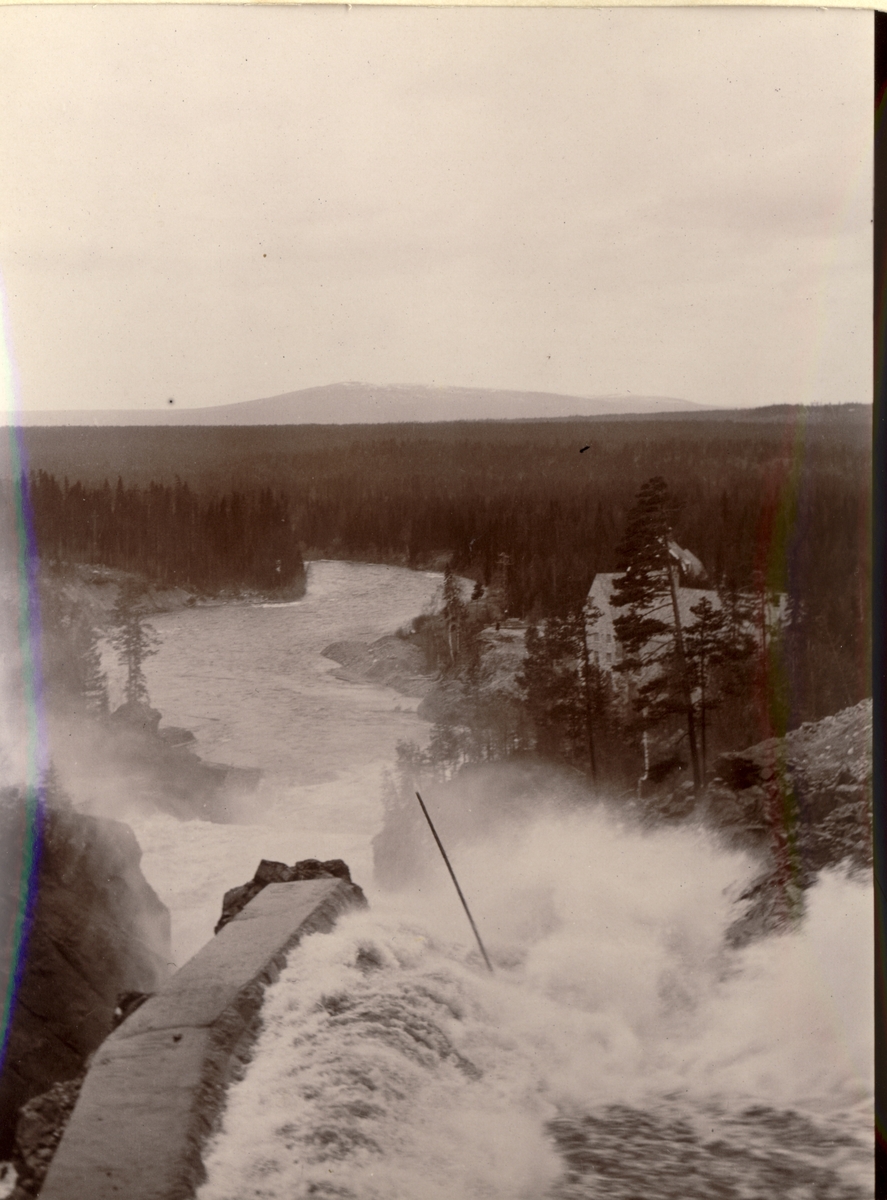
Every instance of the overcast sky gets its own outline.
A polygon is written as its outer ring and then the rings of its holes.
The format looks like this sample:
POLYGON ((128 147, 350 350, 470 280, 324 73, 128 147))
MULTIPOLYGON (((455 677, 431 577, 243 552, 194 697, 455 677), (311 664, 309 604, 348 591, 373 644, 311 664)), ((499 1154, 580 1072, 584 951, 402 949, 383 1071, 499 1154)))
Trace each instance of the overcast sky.
POLYGON ((0 7, 0 264, 22 407, 27 409, 186 406, 234 402, 342 380, 671 396, 717 405, 871 400, 871 268, 872 12, 750 9, 668 10, 84 7, 0 7))

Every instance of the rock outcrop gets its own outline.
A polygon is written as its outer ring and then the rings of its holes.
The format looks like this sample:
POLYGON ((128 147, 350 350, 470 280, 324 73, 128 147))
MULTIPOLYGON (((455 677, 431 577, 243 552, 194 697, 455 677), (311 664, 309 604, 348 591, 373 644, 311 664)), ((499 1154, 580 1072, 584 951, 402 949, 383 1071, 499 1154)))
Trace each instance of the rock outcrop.
POLYGON ((706 819, 733 842, 763 852, 769 865, 742 896, 748 902, 745 915, 730 929, 730 940, 736 944, 787 925, 803 913, 804 893, 824 868, 841 866, 849 871, 869 871, 872 864, 872 705, 870 699, 817 722, 808 722, 779 739, 773 738, 745 750, 723 755, 715 765, 716 777, 706 790, 704 801, 706 819))
POLYGON ((196 818, 221 823, 232 822, 240 798, 255 790, 261 777, 261 770, 238 768, 202 760, 194 751, 195 739, 190 731, 173 726, 162 727, 160 712, 146 704, 123 704, 104 721, 74 721, 69 717, 53 722, 54 761, 67 788, 78 800, 94 798, 99 813, 108 796, 114 806, 122 788, 128 800, 148 809, 161 809, 184 821, 196 818))
POLYGON ((782 830, 791 841, 799 869, 806 875, 845 860, 863 868, 871 865, 872 704, 869 700, 816 722, 808 722, 779 739, 775 737, 742 751, 723 755, 715 764, 715 779, 707 790, 705 802, 710 819, 718 828, 770 842, 782 830))
POLYGON ((336 642, 326 647, 321 654, 340 664, 340 668, 332 672, 334 677, 351 683, 372 683, 389 687, 407 697, 421 698, 428 694, 434 683, 433 677, 427 673, 424 655, 420 647, 407 636, 387 635, 369 644, 353 641, 336 642))
POLYGON ((275 861, 262 859, 252 880, 243 885, 228 890, 224 896, 221 916, 214 929, 216 935, 229 922, 240 913, 245 906, 269 884, 301 882, 315 879, 334 878, 341 879, 349 886, 353 904, 358 907, 367 904, 362 889, 352 882, 348 865, 341 859, 322 861, 314 859, 302 860, 291 866, 275 861))
POLYGON ((29 1100, 21 1109, 16 1127, 15 1140, 12 1155, 12 1163, 16 1172, 16 1187, 9 1200, 24 1200, 39 1193, 51 1162, 80 1092, 84 1076, 81 1074, 70 1080, 55 1084, 46 1092, 29 1100))
MULTIPOLYGON (((13 1000, 6 1053, 0 1073, 0 1157, 9 1154, 18 1111, 28 1100, 80 1075, 88 1058, 111 1030, 120 992, 151 992, 167 977, 169 958, 169 913, 142 875, 139 864, 141 852, 131 828, 118 821, 83 815, 49 788, 41 823, 37 864, 38 882, 23 965, 13 1000)), ((0 897, 5 929, 11 931, 20 903, 22 853, 27 833, 22 792, 9 787, 0 792, 0 844, 5 848, 0 897)), ((2 946, 7 971, 12 965, 12 941, 2 946)))

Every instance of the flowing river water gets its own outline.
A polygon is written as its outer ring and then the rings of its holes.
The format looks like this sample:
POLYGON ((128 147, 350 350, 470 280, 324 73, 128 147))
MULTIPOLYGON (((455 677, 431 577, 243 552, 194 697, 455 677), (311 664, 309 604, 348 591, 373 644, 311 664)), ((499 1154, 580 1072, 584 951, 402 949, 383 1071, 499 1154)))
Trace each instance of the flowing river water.
POLYGON ((150 618, 160 638, 159 652, 144 664, 151 701, 163 714, 164 724, 183 726, 196 734, 196 752, 206 760, 263 770, 260 789, 239 808, 236 825, 178 820, 162 813, 144 817, 127 813, 143 848, 143 871, 173 914, 173 957, 179 966, 211 937, 224 891, 251 878, 261 857, 291 863, 304 858, 343 858, 357 881, 368 889, 372 875, 371 839, 382 823, 382 774, 393 762, 399 739, 425 740, 429 725, 414 714, 419 701, 386 688, 336 679, 337 664, 321 654, 326 645, 343 640, 370 642, 407 625, 436 599, 443 576, 377 565, 322 561, 309 564, 309 585, 304 599, 288 604, 235 604, 194 607, 150 618))
POLYGON ((834 871, 813 889, 801 929, 736 950, 726 949, 724 933, 756 865, 687 828, 641 833, 602 808, 578 812, 540 806, 539 815, 486 828, 484 839, 458 847, 457 870, 496 968, 491 976, 483 965, 442 865, 407 892, 387 896, 372 878, 371 840, 382 822, 381 777, 402 737, 421 742, 429 731, 410 701, 390 689, 338 680, 320 650, 333 640, 370 640, 394 631, 432 602, 441 577, 367 564, 311 563, 307 595, 294 604, 194 608, 154 618, 163 647, 147 665, 149 690, 166 723, 190 727, 205 758, 264 770, 262 785, 234 824, 219 825, 156 814, 131 819, 144 851, 143 871, 173 913, 173 955, 179 964, 210 937, 225 889, 250 879, 259 859, 344 858, 369 895, 371 909, 345 917, 331 934, 306 938, 267 995, 260 1038, 244 1078, 231 1088, 222 1129, 207 1153, 208 1176, 199 1200, 299 1200, 303 1197, 393 1200, 734 1198, 738 1200, 854 1200, 872 1195, 871 889, 834 871))

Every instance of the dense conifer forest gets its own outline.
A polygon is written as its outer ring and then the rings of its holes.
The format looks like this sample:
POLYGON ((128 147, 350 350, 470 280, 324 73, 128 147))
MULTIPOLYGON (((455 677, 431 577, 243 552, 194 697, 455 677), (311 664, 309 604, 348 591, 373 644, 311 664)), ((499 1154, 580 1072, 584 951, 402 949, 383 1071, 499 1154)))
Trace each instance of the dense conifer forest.
POLYGON ((265 592, 286 589, 304 593, 305 569, 285 497, 276 497, 268 490, 212 496, 197 496, 186 483, 125 487, 120 477, 113 490, 106 479, 101 487, 59 481, 42 470, 30 475, 28 486, 36 539, 42 559, 50 566, 72 563, 91 563, 140 574, 162 587, 181 586, 209 592, 246 588, 265 592))
POLYGON ((94 561, 209 590, 238 583, 261 588, 299 575, 301 556, 359 559, 441 569, 444 565, 502 591, 505 615, 533 620, 566 614, 580 607, 596 572, 616 570, 616 554, 636 492, 647 478, 663 476, 679 506, 673 536, 703 561, 713 585, 723 589, 760 588, 788 594, 793 652, 787 657, 792 724, 835 711, 868 695, 870 408, 836 406, 813 410, 787 408, 675 417, 424 425, 212 428, 35 428, 22 431, 31 472, 31 497, 40 553, 49 558, 94 561))

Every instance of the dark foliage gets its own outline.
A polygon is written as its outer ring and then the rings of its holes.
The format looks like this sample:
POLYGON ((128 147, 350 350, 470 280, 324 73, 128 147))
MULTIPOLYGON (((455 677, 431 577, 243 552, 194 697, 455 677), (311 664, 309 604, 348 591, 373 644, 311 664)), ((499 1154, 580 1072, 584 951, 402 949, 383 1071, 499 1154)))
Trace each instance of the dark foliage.
POLYGON ((561 618, 551 617, 539 628, 530 625, 526 637, 526 658, 518 681, 524 692, 526 712, 533 731, 533 749, 543 757, 570 763, 587 772, 593 783, 597 783, 601 769, 602 750, 605 769, 612 760, 616 719, 611 681, 587 653, 586 620, 592 620, 595 614, 584 609, 561 618))
POLYGON ((86 562, 137 573, 162 586, 183 586, 208 591, 243 587, 266 591, 304 587, 304 565, 285 499, 268 489, 211 496, 196 494, 187 483, 124 486, 120 477, 114 490, 106 480, 99 486, 65 480, 61 485, 54 476, 41 470, 32 474, 28 482, 37 542, 42 560, 50 564, 86 562))
POLYGON ((157 652, 159 640, 153 627, 145 622, 142 606, 145 588, 136 581, 128 580, 121 585, 112 618, 113 629, 109 639, 126 673, 124 688, 125 701, 129 706, 147 705, 149 700, 143 663, 146 659, 157 652))
POLYGON ((622 669, 636 671, 647 665, 645 652, 654 640, 670 633, 672 628, 667 616, 670 611, 669 551, 668 544, 676 509, 665 480, 659 475, 643 483, 628 517, 625 533, 617 548, 617 564, 622 573, 616 581, 612 599, 614 606, 624 610, 614 623, 617 636, 623 649, 622 669))
POLYGON ((612 604, 623 611, 614 621, 614 630, 625 655, 617 670, 633 672, 636 708, 644 724, 655 725, 673 714, 680 714, 685 721, 695 790, 702 785, 702 770, 698 742, 698 717, 678 600, 678 570, 670 556, 671 529, 677 510, 665 480, 657 475, 643 484, 628 519, 626 533, 617 550, 622 573, 615 581, 612 604))
POLYGON ((63 574, 43 570, 38 577, 41 621, 41 663, 44 692, 50 706, 58 710, 73 709, 86 715, 103 716, 108 712, 107 682, 101 663, 98 629, 86 607, 65 592, 63 574))
MULTIPOLYGON (((163 553, 144 540, 128 550, 123 512, 110 529, 84 516, 66 536, 67 552, 88 560, 103 529, 102 558, 156 577, 210 587, 251 576, 269 578, 280 555, 230 516, 235 492, 257 520, 257 495, 275 497, 291 554, 298 539, 305 554, 441 568, 443 562, 499 592, 502 615, 538 620, 580 608, 595 572, 617 569, 616 550, 642 481, 661 474, 680 505, 673 536, 703 561, 712 583, 726 590, 752 589, 757 573, 769 588, 788 593, 794 621, 785 645, 769 666, 769 683, 761 690, 761 730, 793 725, 852 704, 869 693, 868 574, 871 416, 861 405, 807 410, 785 408, 648 420, 593 420, 331 427, 25 429, 28 458, 36 470, 78 479, 82 495, 103 493, 105 479, 123 475, 127 491, 164 513, 147 524, 171 532, 163 553), (244 561, 261 545, 261 565, 244 561), (778 714, 766 697, 778 696, 778 714)), ((60 531, 53 515, 37 531, 44 554, 55 555, 60 531)))

